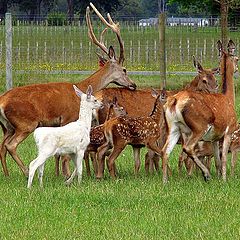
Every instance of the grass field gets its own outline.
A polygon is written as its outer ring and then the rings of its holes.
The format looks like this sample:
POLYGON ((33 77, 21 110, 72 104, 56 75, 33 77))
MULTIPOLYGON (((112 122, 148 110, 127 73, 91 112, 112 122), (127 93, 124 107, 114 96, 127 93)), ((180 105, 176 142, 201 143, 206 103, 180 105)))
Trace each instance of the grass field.
MULTIPOLYGON (((27 179, 23 176, 10 156, 7 160, 10 173, 10 177, 6 178, 0 173, 0 214, 1 218, 0 225, 0 239, 140 239, 240 239, 239 209, 240 203, 239 197, 240 193, 240 164, 237 163, 236 174, 225 183, 216 177, 214 168, 212 164, 212 181, 205 183, 200 173, 189 178, 184 174, 178 177, 177 166, 177 160, 180 149, 176 148, 170 158, 170 165, 173 171, 173 175, 166 187, 162 183, 162 173, 146 176, 144 169, 144 154, 146 150, 142 150, 142 162, 139 176, 134 176, 134 166, 131 147, 128 147, 116 162, 119 176, 116 181, 112 181, 106 170, 104 180, 97 182, 94 177, 87 178, 85 170, 81 186, 75 184, 70 187, 65 187, 63 177, 55 177, 54 172, 54 160, 50 158, 46 164, 44 179, 44 189, 40 188, 36 177, 34 180, 32 190, 26 190, 27 179)), ((31 135, 18 149, 19 154, 26 165, 33 160, 37 152, 31 135)), ((150 77, 132 76, 137 83, 144 82, 144 86, 158 85, 158 76, 150 77)), ((180 77, 176 76, 170 76, 169 81, 176 84, 192 78, 191 76, 180 77)), ((75 76, 64 79, 59 76, 52 76, 49 81, 57 80, 61 81, 65 80, 74 82, 81 77, 75 76)), ((240 97, 237 91, 236 98, 236 111, 240 117, 240 97)))

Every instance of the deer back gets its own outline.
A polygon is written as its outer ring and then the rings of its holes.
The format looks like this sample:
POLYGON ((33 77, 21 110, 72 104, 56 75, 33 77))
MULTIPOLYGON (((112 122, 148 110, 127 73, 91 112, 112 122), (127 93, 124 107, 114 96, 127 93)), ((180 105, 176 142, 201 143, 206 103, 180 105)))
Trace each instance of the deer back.
MULTIPOLYGON (((151 95, 152 88, 136 90, 134 92, 127 89, 117 88, 106 88, 96 93, 97 97, 107 101, 111 100, 113 96, 116 96, 120 105, 124 107, 129 116, 135 117, 138 116, 147 116, 151 113, 155 100, 151 95)), ((192 91, 211 92, 215 92, 217 88, 217 83, 216 79, 214 75, 216 71, 214 70, 206 69, 202 69, 189 85, 184 88, 192 91)), ((102 123, 106 120, 107 108, 99 109, 99 122, 102 123)), ((170 96, 175 94, 180 90, 176 90, 172 91, 167 91, 167 95, 170 96)), ((160 90, 157 91, 160 92, 160 90)))

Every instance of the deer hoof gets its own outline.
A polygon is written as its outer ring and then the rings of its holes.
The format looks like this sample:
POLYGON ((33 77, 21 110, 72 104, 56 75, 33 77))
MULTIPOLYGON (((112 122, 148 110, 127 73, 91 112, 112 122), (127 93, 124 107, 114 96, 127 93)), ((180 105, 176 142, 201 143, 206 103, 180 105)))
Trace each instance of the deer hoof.
POLYGON ((101 176, 96 176, 96 180, 100 181, 101 180, 104 178, 101 176))
POLYGON ((206 175, 204 175, 204 179, 207 183, 211 178, 209 174, 208 174, 206 175))

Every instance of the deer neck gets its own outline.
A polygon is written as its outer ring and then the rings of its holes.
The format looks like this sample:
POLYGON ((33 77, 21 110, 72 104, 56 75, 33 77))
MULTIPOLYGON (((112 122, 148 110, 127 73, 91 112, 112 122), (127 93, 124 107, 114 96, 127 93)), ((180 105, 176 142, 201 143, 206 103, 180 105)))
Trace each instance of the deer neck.
POLYGON ((161 119, 163 111, 163 107, 162 105, 159 101, 159 99, 157 99, 154 106, 152 113, 151 112, 150 117, 158 124, 160 124, 161 119))
POLYGON ((83 92, 87 90, 88 86, 91 85, 93 89, 93 92, 97 92, 97 91, 101 90, 106 87, 109 83, 107 80, 107 76, 109 71, 109 63, 107 63, 97 71, 90 76, 86 79, 77 84, 76 84, 83 92))
POLYGON ((195 77, 190 83, 186 85, 184 89, 187 90, 195 90, 197 87, 200 77, 199 73, 196 77, 195 75, 195 77))
POLYGON ((83 102, 83 104, 81 103, 80 111, 79 113, 79 117, 78 121, 84 122, 85 123, 85 127, 90 131, 92 120, 92 112, 93 110, 85 105, 83 102))
POLYGON ((232 64, 233 64, 232 62, 226 54, 224 54, 223 57, 221 64, 221 67, 223 70, 221 78, 222 78, 222 93, 226 96, 234 103, 235 101, 234 84, 233 78, 234 68, 232 64))

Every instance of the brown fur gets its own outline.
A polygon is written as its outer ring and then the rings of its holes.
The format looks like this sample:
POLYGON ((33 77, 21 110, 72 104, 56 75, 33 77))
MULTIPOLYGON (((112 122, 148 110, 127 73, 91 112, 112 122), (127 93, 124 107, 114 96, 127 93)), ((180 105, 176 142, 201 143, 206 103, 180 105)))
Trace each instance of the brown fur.
MULTIPOLYGON (((161 150, 156 144, 157 140, 160 136, 161 132, 161 127, 160 129, 162 118, 159 117, 162 115, 163 107, 161 101, 161 95, 165 92, 162 92, 155 101, 154 109, 150 116, 146 117, 132 117, 126 116, 113 118, 104 123, 104 134, 107 141, 103 145, 98 148, 98 158, 99 164, 97 178, 102 178, 104 169, 103 162, 103 157, 106 151, 112 148, 112 151, 109 157, 108 161, 109 171, 112 178, 116 178, 116 174, 114 166, 114 161, 124 149, 127 145, 131 145, 138 148, 145 146, 161 155, 161 150)), ((135 173, 137 173, 139 169, 139 165, 138 161, 135 165, 135 173)))
MULTIPOLYGON (((235 175, 234 174, 235 167, 237 158, 237 154, 240 150, 240 127, 238 126, 237 130, 234 131, 231 136, 231 143, 229 149, 230 154, 231 152, 231 176, 235 175)), ((212 144, 209 142, 205 142, 201 141, 196 145, 195 150, 198 157, 203 159, 207 156, 207 167, 209 171, 210 169, 210 161, 214 153, 212 144)), ((186 154, 182 153, 179 159, 179 170, 180 174, 181 172, 183 161, 186 167, 188 175, 191 175, 194 165, 194 163, 186 154)), ((223 142, 221 140, 220 142, 220 152, 222 152, 222 146, 223 142)))
MULTIPOLYGON (((6 154, 7 150, 17 163, 25 175, 28 175, 28 171, 17 154, 16 150, 18 145, 32 132, 39 126, 57 126, 64 125, 77 119, 79 110, 79 101, 74 91, 71 83, 62 82, 56 83, 37 84, 14 88, 0 96, 0 119, 4 134, 3 141, 0 148, 0 156, 5 176, 9 174, 6 165, 6 154)), ((86 91, 88 85, 92 85, 94 92, 98 91, 105 87, 111 82, 133 89, 137 86, 128 78, 125 71, 115 58, 114 48, 110 47, 110 60, 105 65, 92 75, 86 79, 75 85, 83 91, 86 91)))
MULTIPOLYGON (((100 125, 96 126, 95 126, 91 128, 90 135, 90 143, 87 148, 84 158, 86 167, 87 175, 91 177, 91 172, 90 168, 89 157, 91 158, 93 166, 94 172, 96 175, 97 173, 97 168, 96 155, 98 147, 105 143, 106 141, 104 134, 103 124, 100 125)), ((115 96, 111 102, 104 103, 104 105, 108 110, 105 122, 106 121, 110 119, 118 116, 122 116, 127 114, 124 108, 118 104, 117 99, 115 96)), ((63 175, 67 177, 69 177, 71 173, 70 170, 69 163, 71 159, 70 156, 64 156, 62 159, 62 167, 63 175)), ((56 159, 56 163, 55 172, 58 177, 59 173, 59 159, 60 158, 56 159)))
MULTIPOLYGON (((230 142, 230 138, 237 125, 236 118, 236 113, 234 107, 234 93, 233 74, 235 70, 235 60, 232 55, 223 51, 221 59, 220 68, 222 76, 222 86, 226 86, 225 89, 226 89, 225 93, 215 94, 202 93, 187 91, 182 91, 170 97, 165 105, 165 112, 169 130, 169 135, 163 150, 163 182, 167 182, 167 164, 169 155, 181 135, 185 135, 185 140, 183 146, 184 151, 191 157, 201 169, 206 180, 210 179, 210 174, 208 170, 201 162, 196 155, 195 148, 196 144, 201 140, 215 142, 224 137, 222 160, 222 169, 223 179, 226 180, 226 163, 227 153, 230 142), (172 111, 172 102, 177 101, 176 106, 174 111, 172 111), (225 68, 227 72, 223 72, 225 68)), ((220 173, 220 164, 218 161, 217 166, 220 173)))
MULTIPOLYGON (((125 108, 128 113, 128 116, 132 117, 143 116, 148 116, 151 112, 155 100, 151 96, 151 89, 145 89, 137 90, 133 92, 126 89, 107 88, 100 91, 96 94, 97 97, 103 99, 110 100, 113 96, 117 96, 119 104, 121 104, 125 108)), ((184 89, 188 89, 193 91, 210 92, 217 92, 217 83, 216 79, 214 75, 218 69, 204 69, 199 62, 197 65, 198 75, 193 79, 191 83, 187 84, 184 89)), ((152 166, 151 157, 155 153, 150 153, 146 156, 145 167, 147 173, 148 171, 148 167, 152 166)), ((99 110, 99 122, 103 123, 106 117, 107 109, 103 108, 104 109, 99 110)), ((139 148, 133 147, 133 150, 135 158, 135 162, 139 162, 141 159, 136 159, 139 155, 139 148)), ((159 146, 163 147, 166 137, 164 133, 165 131, 162 130, 162 138, 161 142, 159 146)), ((178 92, 178 90, 174 91, 167 91, 167 95, 170 96, 178 92)), ((154 157, 155 161, 154 162, 155 166, 159 165, 157 159, 159 159, 159 155, 154 157)))

